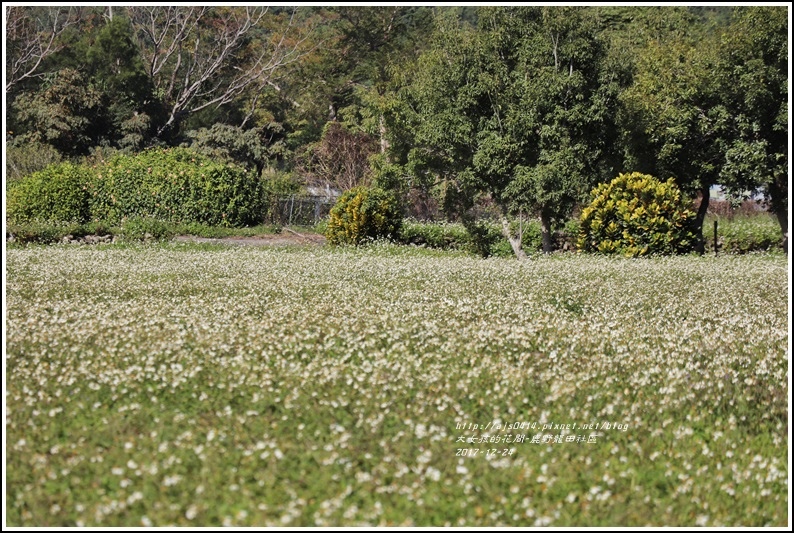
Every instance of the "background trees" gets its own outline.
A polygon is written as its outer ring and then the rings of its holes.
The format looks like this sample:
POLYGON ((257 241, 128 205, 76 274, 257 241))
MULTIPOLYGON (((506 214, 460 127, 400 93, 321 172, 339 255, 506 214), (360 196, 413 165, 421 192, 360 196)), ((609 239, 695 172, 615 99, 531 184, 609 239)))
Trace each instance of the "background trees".
POLYGON ((478 11, 478 29, 469 28, 455 17, 440 19, 435 43, 412 68, 417 72, 403 92, 404 106, 400 111, 409 117, 412 149, 406 154, 404 165, 417 179, 436 179, 443 191, 447 208, 463 215, 472 207, 474 193, 488 194, 501 210, 506 235, 512 241, 516 255, 521 256, 520 240, 510 235, 506 217, 523 212, 541 217, 543 249, 551 252, 551 222, 567 217, 576 202, 584 197, 593 185, 615 171, 615 162, 610 160, 612 148, 606 144, 617 107, 617 74, 607 59, 605 43, 599 38, 593 14, 581 8, 486 8, 478 11))
POLYGON ((721 89, 722 103, 729 118, 727 126, 730 136, 725 148, 725 162, 721 175, 722 181, 735 192, 759 189, 766 195, 772 212, 776 215, 784 236, 784 249, 788 247, 788 139, 789 129, 788 92, 788 24, 786 10, 774 7, 736 8, 734 21, 723 39, 715 75, 721 89))
POLYGON ((713 36, 694 42, 680 36, 663 42, 651 41, 639 52, 633 84, 622 95, 624 106, 624 124, 631 137, 629 150, 635 155, 635 168, 657 176, 673 177, 689 196, 700 195, 701 200, 696 218, 695 233, 700 236, 698 247, 703 250, 702 226, 709 204, 710 187, 719 183, 723 167, 727 138, 727 110, 721 102, 721 88, 715 79, 716 49, 718 42, 713 36))
POLYGON ((261 173, 269 166, 303 179, 347 188, 369 180, 402 194, 404 200, 441 205, 444 215, 473 223, 485 208, 496 210, 509 234, 510 218, 530 216, 541 219, 544 250, 551 250, 554 225, 570 217, 595 185, 611 180, 620 172, 642 172, 673 179, 691 199, 702 198, 696 226, 703 223, 711 185, 722 184, 737 196, 754 189, 763 193, 785 232, 787 227, 788 163, 788 18, 783 8, 587 7, 432 8, 411 6, 347 7, 156 6, 59 8, 14 6, 6 9, 7 144, 16 173, 38 168, 31 153, 47 154, 39 164, 114 150, 133 153, 155 145, 186 145, 216 157, 242 162, 261 173))
POLYGON ((44 74, 47 59, 62 49, 61 36, 66 30, 79 22, 79 9, 75 8, 6 6, 5 10, 6 22, 5 44, 6 58, 6 83, 5 87, 7 92, 18 83, 27 79, 40 77, 44 74))

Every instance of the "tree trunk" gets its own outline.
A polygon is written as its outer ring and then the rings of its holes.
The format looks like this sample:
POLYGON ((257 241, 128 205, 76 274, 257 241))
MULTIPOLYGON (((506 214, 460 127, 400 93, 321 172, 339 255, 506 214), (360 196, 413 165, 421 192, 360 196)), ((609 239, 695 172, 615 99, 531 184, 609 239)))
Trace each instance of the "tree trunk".
POLYGON ((389 143, 386 137, 386 129, 384 116, 380 114, 379 121, 380 148, 381 154, 385 155, 389 147, 389 143))
POLYGON ((509 242, 518 260, 523 260, 528 259, 522 247, 521 238, 522 236, 515 237, 511 234, 507 218, 503 216, 502 219, 502 230, 504 235, 509 242))
POLYGON ((701 255, 705 254, 705 239, 703 233, 703 224, 708 210, 710 199, 710 187, 705 185, 700 189, 701 197, 701 202, 697 212, 694 227, 696 235, 695 251, 701 255))
POLYGON ((551 224, 551 218, 549 214, 546 210, 541 210, 541 229, 542 249, 544 253, 551 253, 553 250, 553 246, 551 224))
POLYGON ((788 192, 787 187, 787 178, 779 178, 773 180, 768 187, 772 212, 776 217, 781 228, 783 240, 782 241, 782 246, 785 253, 788 254, 788 220, 787 197, 788 192))

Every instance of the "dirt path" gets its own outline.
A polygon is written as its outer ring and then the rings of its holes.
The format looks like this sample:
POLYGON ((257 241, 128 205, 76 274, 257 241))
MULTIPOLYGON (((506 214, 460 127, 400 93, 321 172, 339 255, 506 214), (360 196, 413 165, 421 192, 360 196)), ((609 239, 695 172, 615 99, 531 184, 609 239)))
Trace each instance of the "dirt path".
POLYGON ((285 228, 278 234, 267 234, 250 237, 242 237, 238 236, 222 238, 210 238, 186 235, 182 235, 174 237, 174 242, 185 242, 216 243, 236 245, 261 246, 282 246, 293 245, 316 246, 325 244, 326 240, 322 235, 314 234, 301 234, 285 228))

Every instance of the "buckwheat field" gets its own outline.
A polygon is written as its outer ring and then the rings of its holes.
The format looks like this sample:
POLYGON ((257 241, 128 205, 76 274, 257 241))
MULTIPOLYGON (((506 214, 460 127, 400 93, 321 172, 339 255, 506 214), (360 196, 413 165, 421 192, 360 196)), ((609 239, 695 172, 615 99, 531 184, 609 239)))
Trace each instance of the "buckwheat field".
POLYGON ((788 285, 786 256, 776 254, 631 260, 567 254, 517 262, 377 244, 363 249, 236 247, 172 243, 151 245, 35 246, 6 250, 6 513, 8 526, 346 526, 612 526, 785 526, 788 522, 788 285))

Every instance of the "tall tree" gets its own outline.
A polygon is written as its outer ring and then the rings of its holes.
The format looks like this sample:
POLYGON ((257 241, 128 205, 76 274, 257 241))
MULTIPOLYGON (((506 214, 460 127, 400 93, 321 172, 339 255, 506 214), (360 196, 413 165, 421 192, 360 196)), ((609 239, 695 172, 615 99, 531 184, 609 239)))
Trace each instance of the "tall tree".
POLYGON ((390 136, 386 134, 385 112, 388 107, 394 73, 406 63, 414 59, 426 41, 432 21, 432 8, 405 6, 338 6, 316 10, 317 16, 323 19, 324 46, 318 48, 300 65, 291 85, 298 113, 293 114, 301 121, 300 134, 294 138, 304 144, 316 142, 325 130, 327 122, 341 122, 351 131, 366 133, 379 139, 381 152, 386 150, 390 136))
POLYGON ((701 199, 695 221, 695 233, 699 236, 697 247, 701 254, 704 250, 702 226, 708 208, 710 187, 720 182, 727 139, 727 111, 720 101, 720 88, 715 81, 715 67, 718 36, 709 36, 693 42, 685 38, 672 38, 664 42, 650 41, 638 54, 637 69, 633 85, 622 94, 626 115, 622 124, 631 140, 634 156, 635 170, 652 174, 663 179, 673 177, 681 188, 692 198, 699 193, 701 199))
POLYGON ((167 119, 158 127, 158 135, 163 135, 174 128, 186 117, 207 108, 218 108, 246 95, 250 98, 247 118, 255 111, 262 91, 276 83, 277 73, 286 66, 300 59, 305 53, 313 27, 310 21, 302 19, 297 8, 290 10, 266 7, 218 7, 158 6, 156 7, 128 7, 138 40, 138 44, 158 95, 165 106, 167 119))
POLYGON ((788 15, 786 7, 736 7, 732 23, 723 39, 716 76, 729 122, 731 137, 725 153, 726 160, 721 175, 723 182, 736 192, 749 189, 762 189, 781 227, 784 250, 788 250, 788 155, 789 122, 788 99, 789 92, 788 63, 788 15))
POLYGON ((581 8, 485 8, 479 11, 477 32, 460 28, 454 20, 439 19, 438 43, 422 57, 412 86, 406 92, 406 113, 412 113, 415 148, 407 154, 407 165, 415 175, 436 175, 444 182, 449 202, 464 208, 470 206, 473 192, 487 193, 501 209, 503 229, 519 259, 524 254, 519 240, 509 233, 508 216, 519 213, 534 213, 541 218, 543 251, 552 251, 552 223, 569 215, 575 202, 584 197, 596 180, 613 174, 616 170, 607 141, 617 107, 618 77, 609 71, 605 43, 599 38, 592 12, 581 8))
POLYGON ((742 8, 735 13, 731 25, 722 32, 690 21, 693 32, 674 31, 667 40, 648 40, 638 53, 634 83, 622 96, 625 114, 622 122, 634 169, 664 177, 674 177, 683 190, 692 196, 699 193, 701 199, 694 228, 699 237, 698 250, 704 251, 702 225, 708 208, 710 187, 721 183, 737 194, 747 190, 762 189, 779 221, 787 247, 787 143, 788 125, 787 26, 786 11, 781 8, 742 8))
POLYGON ((155 101, 151 80, 147 75, 140 57, 139 51, 134 41, 131 24, 122 12, 108 17, 106 22, 91 39, 82 61, 82 68, 93 83, 103 94, 103 105, 106 110, 106 124, 101 124, 96 119, 94 127, 105 131, 106 142, 130 150, 141 150, 153 135, 152 121, 157 118, 159 109, 155 101))
POLYGON ((93 127, 97 116, 103 112, 102 103, 102 93, 91 84, 81 72, 70 69, 64 69, 48 77, 39 91, 20 94, 14 102, 18 120, 26 129, 16 142, 36 141, 50 144, 63 154, 71 156, 87 154, 89 148, 98 144, 102 133, 93 127))
POLYGON ((40 77, 47 73, 44 68, 48 59, 62 48, 61 36, 67 29, 78 23, 80 10, 76 8, 54 7, 6 6, 6 39, 4 47, 6 51, 6 93, 18 83, 26 79, 40 77))

